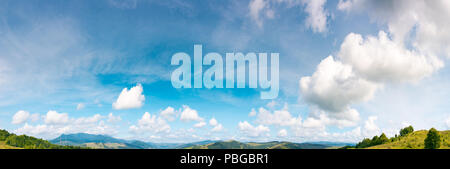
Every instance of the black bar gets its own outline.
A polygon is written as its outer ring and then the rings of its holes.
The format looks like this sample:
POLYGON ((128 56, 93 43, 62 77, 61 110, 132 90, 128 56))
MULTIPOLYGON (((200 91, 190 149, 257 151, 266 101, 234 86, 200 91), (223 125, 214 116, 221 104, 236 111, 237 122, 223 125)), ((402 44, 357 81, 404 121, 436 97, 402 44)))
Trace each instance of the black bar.
POLYGON ((149 166, 140 168, 162 168, 154 166, 163 166, 163 168, 281 168, 300 168, 306 168, 305 165, 309 165, 324 166, 328 165, 346 167, 360 163, 373 164, 382 164, 392 166, 406 167, 403 165, 414 165, 422 163, 447 163, 450 156, 450 150, 349 150, 252 150, 248 149, 242 150, 191 150, 179 149, 167 150, 161 149, 131 150, 85 150, 0 150, 2 161, 16 160, 30 162, 30 164, 38 164, 44 161, 56 163, 70 164, 72 166, 86 167, 87 164, 97 166, 114 165, 125 165, 131 168, 136 168, 139 166, 149 166), (181 163, 182 156, 187 156, 187 155, 199 157, 214 156, 214 160, 210 166, 206 163, 199 164, 181 163), (267 155, 267 161, 250 163, 249 158, 251 154, 260 154, 267 155), (235 154, 241 157, 239 163, 235 163, 230 159, 225 159, 225 154, 235 154), (243 159, 248 162, 243 164, 243 159))

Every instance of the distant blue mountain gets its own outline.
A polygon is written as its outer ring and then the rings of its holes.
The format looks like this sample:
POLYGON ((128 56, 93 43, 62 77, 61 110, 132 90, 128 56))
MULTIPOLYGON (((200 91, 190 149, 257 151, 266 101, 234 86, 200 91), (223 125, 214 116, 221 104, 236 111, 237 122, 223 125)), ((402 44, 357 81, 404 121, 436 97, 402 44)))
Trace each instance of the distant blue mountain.
POLYGON ((113 137, 105 135, 99 135, 83 133, 79 133, 75 134, 63 134, 60 136, 52 140, 50 140, 51 143, 58 144, 62 144, 79 145, 81 144, 94 142, 97 143, 127 143, 127 141, 125 140, 113 138, 113 137))
POLYGON ((351 146, 355 146, 356 144, 357 143, 352 143, 340 142, 336 142, 322 141, 319 141, 315 142, 308 142, 306 143, 317 144, 329 146, 336 147, 351 146))
POLYGON ((83 133, 79 133, 75 134, 63 134, 60 136, 54 139, 50 140, 51 143, 63 145, 68 145, 83 146, 87 144, 88 143, 104 144, 109 143, 116 143, 122 145, 121 148, 140 149, 158 148, 153 144, 135 140, 130 140, 118 139, 110 136, 104 135, 99 135, 83 133))

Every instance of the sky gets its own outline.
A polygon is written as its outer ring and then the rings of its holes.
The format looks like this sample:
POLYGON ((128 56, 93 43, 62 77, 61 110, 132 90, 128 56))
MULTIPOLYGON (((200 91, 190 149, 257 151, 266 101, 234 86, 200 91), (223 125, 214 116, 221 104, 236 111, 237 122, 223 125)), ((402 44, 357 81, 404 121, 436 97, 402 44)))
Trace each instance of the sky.
POLYGON ((448 103, 450 96, 450 70, 447 65, 450 58, 450 19, 450 2, 446 0, 427 1, 387 0, 247 0, 233 1, 211 0, 169 0, 165 1, 147 0, 49 0, 44 2, 35 0, 20 1, 4 0, 0 2, 0 128, 19 134, 25 134, 50 140, 62 134, 77 133, 103 134, 119 138, 156 142, 188 142, 208 140, 270 141, 277 140, 297 142, 324 141, 354 142, 383 133, 393 137, 403 127, 411 125, 417 130, 434 127, 441 131, 450 129, 450 107, 448 103), (180 51, 193 56, 195 44, 202 44, 203 54, 214 52, 224 57, 227 52, 256 53, 279 53, 279 95, 274 99, 261 99, 259 88, 228 88, 173 88, 170 75, 178 66, 171 65, 172 56, 180 51))

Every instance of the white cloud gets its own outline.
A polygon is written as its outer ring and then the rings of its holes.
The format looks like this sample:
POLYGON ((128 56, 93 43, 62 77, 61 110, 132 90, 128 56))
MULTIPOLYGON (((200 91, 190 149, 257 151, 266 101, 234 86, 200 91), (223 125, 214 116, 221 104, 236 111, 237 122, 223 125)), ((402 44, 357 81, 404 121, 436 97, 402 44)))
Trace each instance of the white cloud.
POLYGON ((421 52, 425 54, 436 55, 442 55, 450 57, 450 32, 446 31, 450 29, 450 23, 445 21, 450 20, 450 2, 447 0, 435 0, 431 1, 427 0, 417 0, 412 3, 408 0, 385 1, 373 0, 339 0, 338 9, 349 12, 367 12, 372 19, 382 23, 386 23, 390 33, 392 33, 396 42, 404 42, 410 40, 412 45, 421 52))
POLYGON ((285 129, 281 129, 278 133, 278 137, 286 137, 288 134, 287 130, 285 129))
POLYGON ((402 44, 399 44, 391 40, 385 32, 380 31, 378 37, 369 36, 365 39, 359 34, 350 33, 345 39, 341 46, 339 54, 340 59, 345 63, 351 65, 354 71, 355 71, 364 78, 376 82, 404 82, 417 81, 431 74, 442 67, 444 63, 434 56, 428 56, 421 54, 416 51, 406 49, 402 44))
POLYGON ((112 135, 118 133, 115 127, 108 125, 101 120, 103 116, 96 114, 90 117, 70 118, 67 113, 58 113, 55 111, 49 111, 45 117, 45 124, 31 125, 27 123, 20 128, 14 130, 15 133, 20 134, 25 134, 42 138, 51 139, 56 137, 60 135, 60 134, 75 133, 104 134, 112 135))
POLYGON ((445 122, 447 129, 450 129, 450 117, 448 117, 445 122))
POLYGON ((367 136, 372 136, 377 135, 380 131, 379 127, 375 124, 375 122, 377 119, 377 117, 375 116, 370 116, 367 121, 365 121, 364 129, 364 133, 363 134, 367 136))
POLYGON ((266 17, 270 19, 273 19, 275 16, 275 14, 273 10, 269 9, 266 11, 266 17))
POLYGON ((265 0, 251 0, 249 4, 250 15, 251 17, 256 23, 259 27, 262 27, 263 22, 261 18, 260 17, 260 12, 265 8, 266 4, 265 0))
POLYGON ((302 2, 305 6, 305 12, 309 15, 306 19, 306 25, 311 28, 314 32, 326 32, 327 30, 327 18, 330 14, 324 9, 324 5, 325 5, 327 1, 325 0, 302 0, 302 2))
POLYGON ((332 56, 330 56, 320 62, 315 73, 311 76, 301 78, 300 83, 300 90, 305 101, 318 107, 323 110, 336 113, 348 110, 350 104, 368 100, 372 97, 377 87, 377 85, 364 79, 360 78, 353 72, 352 67, 344 64, 339 61, 335 61, 332 56))
POLYGON ((322 33, 327 31, 328 18, 330 15, 324 7, 327 1, 325 0, 303 0, 299 1, 287 0, 251 0, 249 4, 249 14, 251 18, 260 28, 263 26, 263 22, 265 18, 272 19, 275 17, 275 7, 281 6, 278 4, 283 4, 285 8, 290 8, 300 6, 304 6, 304 12, 308 14, 307 19, 306 17, 305 23, 307 27, 312 29, 313 32, 317 32, 322 33))
POLYGON ((356 0, 339 0, 339 2, 337 6, 337 10, 338 9, 342 11, 347 11, 351 10, 352 7, 353 9, 353 4, 358 2, 362 2, 358 0, 354 1, 356 0))
POLYGON ((133 125, 129 127, 130 131, 137 133, 146 133, 148 132, 153 133, 157 133, 166 132, 166 133, 170 131, 170 127, 164 119, 155 115, 151 115, 151 114, 147 112, 146 111, 140 120, 139 120, 137 125, 133 125))
POLYGON ((113 113, 109 113, 108 116, 108 121, 107 119, 108 122, 113 123, 118 122, 122 120, 120 116, 114 116, 113 113))
POLYGON ((85 106, 83 103, 79 103, 79 105, 78 103, 76 109, 79 110, 83 109, 85 106))
POLYGON ((356 109, 350 108, 349 108, 344 111, 343 111, 336 113, 330 113, 329 112, 328 117, 330 117, 330 121, 329 124, 340 127, 348 127, 357 125, 357 124, 360 119, 359 113, 356 109))
POLYGON ((316 118, 310 117, 306 118, 304 122, 303 123, 303 127, 310 128, 325 128, 325 121, 328 120, 328 119, 325 114, 322 114, 322 115, 318 117, 320 118, 316 118))
POLYGON ((258 113, 254 110, 256 109, 252 109, 248 116, 251 117, 258 115, 256 114, 258 113))
POLYGON ((30 114, 30 113, 26 111, 21 110, 17 112, 16 112, 12 119, 12 124, 20 124, 24 123, 29 120, 33 121, 37 121, 39 118, 39 114, 30 114))
POLYGON ((31 122, 36 122, 37 121, 41 118, 40 114, 36 113, 32 114, 31 113, 31 117, 30 115, 29 120, 33 121, 31 122))
POLYGON ((270 111, 263 108, 259 108, 259 112, 257 116, 256 123, 264 125, 271 125, 288 126, 301 125, 301 120, 302 120, 300 116, 296 118, 291 115, 287 108, 284 108, 280 110, 277 110, 272 113, 270 111))
POLYGON ((20 134, 24 134, 37 137, 48 139, 52 139, 62 134, 73 133, 79 133, 98 134, 102 134, 113 135, 117 133, 117 130, 114 128, 105 124, 103 121, 102 121, 97 124, 90 124, 78 125, 72 124, 63 126, 59 125, 52 125, 42 124, 33 126, 26 123, 23 127, 14 130, 14 133, 20 134))
POLYGON ((209 122, 209 123, 211 126, 215 126, 219 124, 218 123, 216 119, 215 118, 211 118, 209 122))
POLYGON ((239 130, 246 135, 250 137, 257 137, 264 136, 268 136, 268 132, 271 130, 267 127, 262 125, 259 125, 255 127, 250 124, 246 121, 242 122, 239 122, 238 125, 239 130))
MULTIPOLYGON (((329 133, 326 132, 327 126, 336 126, 340 128, 347 127, 352 127, 357 125, 360 119, 359 114, 355 109, 345 109, 344 111, 331 113, 318 109, 313 108, 306 119, 302 120, 301 116, 295 117, 292 116, 288 109, 288 105, 287 104, 280 110, 275 110, 272 112, 263 108, 259 108, 256 118, 255 123, 268 126, 273 125, 281 127, 285 126, 290 128, 296 136, 300 139, 308 138, 309 139, 316 138, 319 140, 327 137, 329 133)), ((244 126, 248 124, 242 123, 241 126, 244 126)), ((310 141, 308 140, 302 140, 305 141, 310 141)))
POLYGON ((303 121, 303 125, 300 127, 309 128, 324 129, 329 125, 336 126, 340 128, 345 127, 351 127, 357 125, 358 121, 360 120, 359 113, 354 109, 349 109, 344 111, 335 113, 328 113, 324 111, 320 110, 314 110, 309 113, 309 117, 307 118, 303 121))
POLYGON ((67 113, 59 113, 55 111, 51 110, 50 111, 49 110, 45 116, 45 123, 48 124, 65 124, 69 122, 69 117, 67 113))
POLYGON ((25 123, 25 125, 23 127, 19 128, 14 131, 17 134, 27 134, 33 136, 37 136, 46 135, 53 131, 54 132, 56 133, 58 131, 54 130, 51 129, 54 129, 49 127, 46 125, 38 125, 34 126, 30 125, 27 123, 25 123))
POLYGON ((210 130, 214 132, 222 131, 223 129, 223 125, 219 123, 218 122, 215 118, 211 118, 209 122, 210 125, 214 127, 210 130))
POLYGON ((182 121, 188 122, 191 121, 203 121, 203 117, 202 119, 198 114, 196 110, 190 108, 189 106, 183 105, 183 111, 181 112, 180 119, 182 121))
MULTIPOLYGON (((334 133, 328 133, 326 130, 328 126, 336 126, 340 128, 357 126, 360 119, 359 114, 355 109, 347 109, 341 112, 329 113, 319 109, 312 109, 308 116, 303 121, 301 116, 296 117, 292 116, 288 109, 288 105, 286 103, 283 109, 271 111, 260 107, 257 112, 253 110, 256 115, 255 123, 260 125, 256 127, 245 121, 239 123, 238 127, 242 133, 249 137, 268 136, 268 134, 266 129, 271 125, 278 127, 289 127, 295 137, 290 138, 286 137, 288 133, 287 129, 280 130, 277 134, 278 137, 285 137, 289 140, 294 141, 309 141, 313 140, 318 141, 328 140, 331 134, 336 135, 336 139, 344 138, 345 139, 351 139, 352 141, 359 140, 361 136, 352 136, 349 134, 342 135, 337 135, 334 133)), ((334 141, 331 138, 329 141, 334 141)), ((263 137, 268 138, 270 137, 263 137)))
POLYGON ((90 117, 81 117, 74 120, 70 120, 73 121, 73 123, 78 124, 87 124, 99 122, 103 117, 99 114, 96 114, 90 117))
POLYGON ((211 131, 216 132, 224 130, 223 129, 223 128, 222 124, 218 124, 214 126, 211 130, 211 131))
POLYGON ((357 127, 352 130, 344 132, 329 133, 325 134, 327 135, 327 138, 325 138, 329 141, 340 142, 358 142, 362 140, 363 138, 361 134, 361 127, 357 127))
POLYGON ((272 100, 271 102, 267 103, 266 107, 270 108, 274 108, 278 103, 276 101, 272 100))
MULTIPOLYGON (((352 142, 356 142, 360 141, 364 138, 370 138, 381 133, 381 131, 375 123, 377 117, 373 116, 369 117, 365 122, 364 127, 358 126, 349 131, 343 132, 334 132, 330 133, 326 131, 326 124, 331 122, 329 118, 325 114, 321 114, 320 117, 309 117, 303 122, 303 126, 292 128, 293 133, 299 140, 297 141, 329 141, 352 142)), ((392 131, 398 132, 398 130, 385 129, 384 132, 388 132, 385 134, 392 134, 391 130, 392 131)))
POLYGON ((160 112, 160 116, 161 116, 167 120, 170 121, 174 121, 175 119, 175 117, 174 117, 176 114, 177 113, 174 108, 169 106, 170 107, 168 107, 162 111, 160 112))
POLYGON ((401 125, 404 129, 404 127, 407 127, 411 125, 409 122, 404 122, 406 121, 402 122, 401 121, 401 125))
POLYGON ((118 110, 123 109, 138 108, 142 107, 144 100, 145 102, 145 96, 141 93, 143 92, 143 88, 141 84, 137 84, 134 88, 133 86, 129 91, 127 88, 124 88, 117 99, 113 104, 113 108, 118 110))
POLYGON ((194 127, 199 128, 203 127, 207 124, 206 123, 202 121, 197 123, 194 125, 194 127))
POLYGON ((161 136, 155 135, 151 135, 150 138, 153 139, 161 139, 161 136))
MULTIPOLYGON (((298 131, 309 133, 305 128, 312 127, 320 129, 322 135, 331 135, 324 130, 326 125, 332 124, 343 127, 356 125, 359 118, 359 112, 350 107, 354 104, 365 102, 372 99, 377 89, 393 83, 415 83, 431 75, 444 66, 443 62, 438 57, 443 56, 449 56, 450 33, 444 28, 450 28, 450 24, 442 21, 450 19, 449 1, 428 1, 420 0, 413 3, 407 0, 389 1, 367 0, 340 0, 338 6, 339 10, 351 12, 368 12, 370 18, 378 22, 387 24, 388 31, 379 31, 378 37, 368 36, 363 38, 360 34, 352 33, 348 34, 341 45, 341 49, 337 52, 338 60, 334 60, 332 56, 327 57, 319 64, 315 73, 311 76, 300 78, 300 90, 303 98, 310 106, 310 114, 298 131)), ((362 136, 373 136, 382 130, 375 123, 377 117, 369 117, 363 128, 358 128, 362 136)), ((347 135, 342 133, 333 135, 347 135)), ((382 131, 391 132, 387 129, 382 131)), ((353 132, 358 132, 357 128, 353 132)))

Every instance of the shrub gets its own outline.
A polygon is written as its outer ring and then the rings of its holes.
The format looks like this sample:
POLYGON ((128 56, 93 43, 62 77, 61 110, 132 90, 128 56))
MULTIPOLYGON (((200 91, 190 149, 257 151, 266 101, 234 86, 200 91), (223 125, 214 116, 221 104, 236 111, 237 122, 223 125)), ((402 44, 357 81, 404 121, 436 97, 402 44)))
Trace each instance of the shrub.
POLYGON ((413 133, 414 132, 414 128, 410 125, 410 126, 404 128, 400 130, 400 136, 405 136, 410 133, 413 133))
POLYGON ((428 133, 426 139, 424 140, 425 148, 426 149, 438 149, 440 146, 441 141, 440 139, 440 135, 438 131, 436 129, 432 128, 428 131, 428 133))

